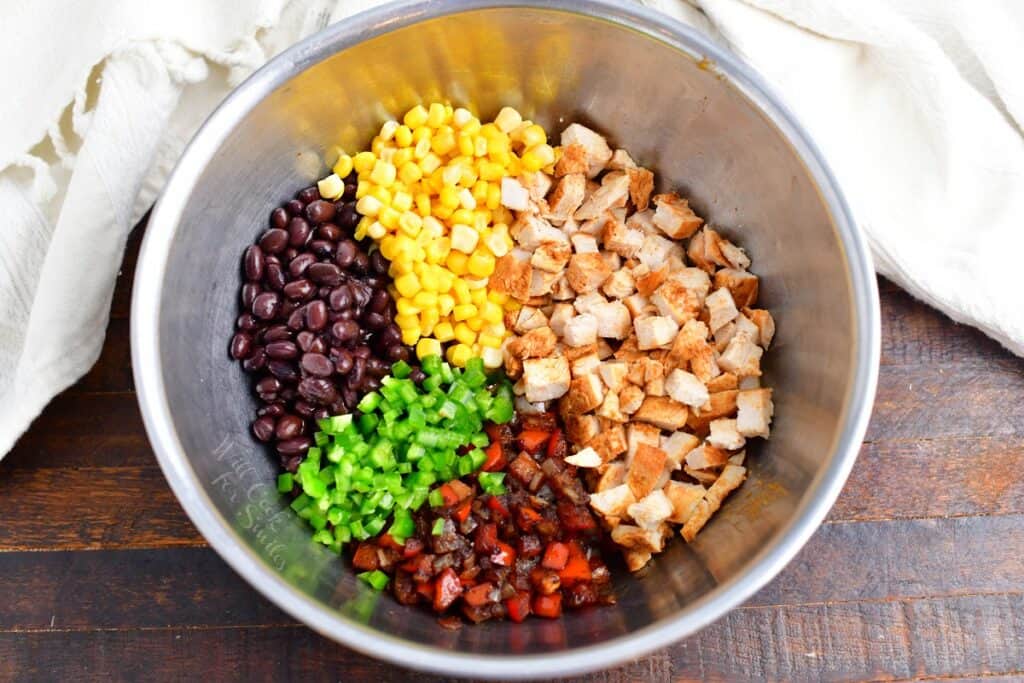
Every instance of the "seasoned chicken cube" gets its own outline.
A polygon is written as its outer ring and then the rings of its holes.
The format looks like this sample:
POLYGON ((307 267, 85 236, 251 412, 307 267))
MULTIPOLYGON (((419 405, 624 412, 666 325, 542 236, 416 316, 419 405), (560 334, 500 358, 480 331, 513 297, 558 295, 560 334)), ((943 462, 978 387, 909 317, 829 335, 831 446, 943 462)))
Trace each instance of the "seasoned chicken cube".
POLYGON ((586 445, 595 437, 599 434, 600 430, 598 418, 593 415, 573 415, 565 418, 566 434, 573 443, 581 445, 586 445))
POLYGON ((604 517, 621 517, 626 515, 628 506, 636 502, 636 498, 627 484, 621 484, 600 492, 590 494, 589 503, 594 510, 604 517))
POLYGON ((666 430, 677 430, 683 427, 686 423, 689 412, 685 405, 667 397, 647 396, 640 407, 633 415, 634 419, 652 424, 666 430))
POLYGON ((589 165, 587 151, 582 145, 574 143, 563 147, 561 157, 556 164, 554 168, 554 173, 555 177, 561 177, 570 174, 589 174, 589 165))
POLYGON ((774 320, 769 311, 762 309, 755 309, 745 308, 743 312, 754 324, 758 329, 759 333, 756 341, 762 348, 767 349, 770 345, 775 333, 775 325, 774 320))
POLYGON ((654 553, 660 553, 664 547, 664 535, 661 528, 655 529, 647 529, 627 524, 620 524, 611 530, 612 540, 619 545, 632 550, 654 553))
POLYGON ((532 214, 520 213, 510 229, 510 233, 520 248, 529 254, 534 251, 545 242, 568 242, 568 238, 563 232, 540 217, 532 214))
POLYGON ((738 385, 737 377, 731 373, 726 372, 720 375, 707 383, 707 391, 712 394, 730 390, 737 389, 738 385))
POLYGON ((498 259, 495 266, 495 270, 490 277, 488 285, 492 290, 506 294, 517 300, 524 303, 529 300, 533 271, 529 263, 518 260, 514 254, 510 253, 498 259))
POLYGON ((528 191, 517 178, 505 177, 501 181, 501 205, 516 211, 527 211, 530 206, 530 197, 528 191))
POLYGON ((703 220, 695 214, 689 206, 688 200, 680 198, 675 193, 659 194, 654 199, 656 210, 653 220, 654 225, 672 239, 685 239, 690 237, 703 225, 703 220))
POLYGON ((551 293, 554 286, 561 274, 534 269, 531 275, 530 288, 529 292, 531 297, 540 297, 551 293))
POLYGON ((673 369, 667 377, 665 384, 666 393, 674 400, 693 408, 699 408, 709 401, 709 392, 704 383, 691 373, 680 369, 673 369))
POLYGON ((577 467, 588 468, 596 468, 603 464, 601 457, 593 448, 585 447, 573 455, 565 456, 565 462, 577 467))
POLYGON ((507 349, 508 353, 521 359, 534 358, 542 358, 551 355, 555 348, 557 341, 557 337, 551 328, 545 325, 531 330, 519 337, 513 339, 508 342, 507 349))
POLYGON ((625 428, 620 424, 606 422, 597 435, 588 444, 597 451, 605 462, 610 462, 626 450, 625 428))
POLYGON ((599 253, 612 273, 617 271, 622 268, 622 258, 617 254, 608 251, 604 251, 599 253))
POLYGON ((763 349, 745 336, 740 335, 733 338, 718 360, 718 366, 740 377, 761 375, 760 362, 763 353, 763 349))
POLYGON ((549 411, 548 402, 531 403, 523 396, 516 396, 514 403, 516 413, 527 415, 539 415, 549 411))
POLYGON ((540 171, 535 172, 525 172, 520 175, 519 180, 522 185, 527 189, 530 199, 535 202, 539 202, 545 198, 553 185, 553 179, 547 174, 540 171))
POLYGON ((600 380, 594 373, 588 373, 572 379, 567 392, 559 407, 564 415, 576 415, 590 412, 602 404, 604 396, 604 389, 600 380))
POLYGON ((559 338, 564 335, 564 327, 567 321, 575 314, 575 310, 571 304, 563 303, 559 303, 554 305, 549 322, 547 323, 559 338))
POLYGON ((654 187, 654 175, 650 170, 642 168, 633 168, 626 171, 628 177, 630 182, 629 187, 629 195, 632 202, 638 211, 642 211, 648 208, 650 197, 654 187))
POLYGON ((641 422, 632 422, 626 428, 627 449, 626 454, 627 467, 631 464, 640 445, 645 444, 652 447, 660 448, 661 444, 661 429, 655 426, 641 422))
POLYGON ((575 297, 575 293, 572 289, 568 282, 564 272, 558 276, 558 277, 552 286, 551 291, 551 296, 554 301, 568 301, 575 297))
POLYGON ((708 327, 713 333, 726 324, 734 320, 739 313, 737 308, 728 289, 718 289, 708 295, 705 301, 705 305, 709 313, 709 318, 708 327))
POLYGON ((570 361, 571 367, 571 373, 574 378, 595 372, 600 365, 600 360, 596 352, 591 352, 570 361))
POLYGON ((706 493, 703 499, 699 502, 695 511, 682 528, 681 534, 687 542, 691 542, 711 517, 720 507, 723 500, 745 480, 746 470, 743 466, 725 465, 725 469, 706 493))
POLYGON ((641 406, 645 397, 644 391, 640 387, 631 385, 623 388, 619 395, 620 410, 625 414, 630 415, 635 413, 641 406))
POLYGON ((725 391, 711 393, 708 403, 701 407, 699 411, 695 409, 688 419, 687 426, 690 430, 699 433, 705 433, 709 426, 710 421, 722 417, 729 417, 736 414, 738 390, 727 390, 725 391))
POLYGON ((615 391, 607 391, 601 405, 595 411, 597 415, 603 418, 617 422, 625 422, 629 419, 620 411, 618 395, 615 391))
POLYGON ((639 231, 645 235, 656 235, 661 236, 660 232, 654 224, 653 219, 655 211, 649 208, 642 211, 637 211, 630 215, 625 222, 627 227, 639 231))
POLYGON ((713 273, 717 266, 726 267, 730 264, 724 257, 719 246, 721 239, 717 232, 709 228, 705 228, 692 237, 687 248, 687 254, 694 265, 709 273, 713 273))
POLYGON ((677 280, 673 278, 668 280, 654 291, 650 298, 651 302, 663 316, 668 316, 678 324, 681 325, 699 316, 702 307, 701 298, 696 291, 687 288, 677 280))
POLYGON ((524 306, 518 312, 514 327, 515 332, 519 334, 524 334, 534 329, 548 325, 548 319, 542 311, 534 307, 528 306, 524 306))
POLYGON ((626 475, 626 467, 624 463, 618 461, 605 464, 604 469, 593 491, 601 492, 622 484, 624 484, 626 475))
POLYGON ((587 197, 573 215, 576 220, 588 220, 600 216, 610 209, 625 206, 629 194, 630 178, 626 173, 618 172, 611 172, 603 177, 600 187, 587 197))
POLYGON ((563 342, 569 346, 578 347, 596 343, 597 339, 597 319, 594 315, 587 313, 574 316, 565 323, 563 334, 563 342))
POLYGON ((680 249, 678 245, 669 240, 657 235, 647 235, 639 251, 637 252, 636 257, 642 264, 653 270, 661 268, 672 253, 680 249))
POLYGON ((686 454, 685 462, 687 466, 695 470, 704 470, 725 465, 729 457, 729 453, 720 448, 706 442, 686 454))
POLYGON ((629 312, 633 317, 637 317, 658 310, 650 305, 649 299, 645 296, 638 293, 626 297, 623 301, 629 312))
POLYGON ((684 524, 692 515, 700 501, 706 493, 706 489, 702 485, 669 480, 665 485, 662 490, 672 505, 672 512, 667 521, 678 524, 684 524))
POLYGON ((718 471, 714 470, 697 470, 685 465, 684 468, 684 472, 689 476, 704 486, 710 486, 716 481, 719 475, 718 471))
POLYGON ((597 239, 592 235, 579 232, 572 235, 570 239, 574 252, 578 254, 599 254, 599 249, 597 239))
POLYGON ((750 267, 751 262, 745 251, 724 238, 719 241, 719 247, 723 256, 730 266, 736 270, 743 271, 750 267))
POLYGON ((638 292, 644 296, 650 297, 666 280, 669 274, 668 265, 664 265, 654 270, 642 263, 635 266, 631 272, 634 278, 638 292))
POLYGON ((737 388, 741 390, 748 390, 761 388, 760 377, 748 376, 737 381, 737 388))
POLYGON ((578 123, 572 123, 562 131, 560 141, 563 148, 573 145, 579 145, 584 149, 589 167, 587 175, 592 178, 597 176, 606 166, 614 154, 604 137, 592 130, 578 123))
POLYGON ((549 220, 557 222, 563 222, 572 217, 583 202, 586 184, 586 179, 583 174, 575 173, 564 176, 558 180, 554 188, 547 196, 548 210, 542 215, 549 220))
POLYGON ((604 361, 598 368, 598 372, 603 382, 611 391, 618 392, 625 386, 625 379, 628 369, 626 363, 619 361, 604 361))
POLYGON ((673 514, 673 504, 661 489, 655 489, 627 508, 627 513, 642 529, 656 529, 673 514))
POLYGON ((612 275, 607 279, 602 287, 602 289, 607 296, 617 299, 624 299, 632 295, 635 291, 635 284, 632 276, 629 270, 624 269, 616 270, 613 269, 612 275))
POLYGON ((666 453, 667 458, 666 463, 667 467, 673 471, 680 468, 687 454, 699 445, 700 441, 695 435, 682 431, 676 431, 670 435, 661 437, 661 447, 666 453))
POLYGON ((570 260, 566 275, 570 286, 577 292, 583 294, 597 290, 611 274, 611 270, 599 254, 573 254, 570 260))
POLYGON ((771 396, 773 390, 766 388, 739 391, 736 397, 737 412, 736 427, 739 433, 745 437, 756 437, 769 438, 770 426, 774 408, 771 396))
POLYGON ((682 286, 696 294, 702 305, 711 287, 711 279, 707 272, 695 267, 686 267, 672 271, 672 279, 680 283, 682 286))
POLYGON ((598 336, 603 338, 624 339, 628 336, 632 327, 629 311, 621 302, 616 301, 593 304, 588 310, 598 319, 598 336))
POLYGON ((720 418, 710 421, 710 433, 707 439, 707 443, 718 448, 728 450, 737 450, 741 448, 745 445, 745 439, 737 430, 737 420, 729 418, 720 418))
POLYGON ((535 269, 555 273, 560 273, 567 264, 572 253, 572 250, 569 244, 564 242, 544 242, 535 250, 531 259, 531 264, 535 269))
POLYGON ((706 383, 721 373, 715 358, 714 351, 707 341, 708 330, 705 324, 697 320, 691 320, 684 324, 676 338, 667 358, 668 363, 674 368, 681 367, 689 362, 691 372, 701 381, 706 383))
POLYGON ((529 359, 523 360, 523 378, 525 382, 527 400, 534 403, 556 399, 566 394, 570 387, 571 377, 568 360, 563 355, 544 358, 529 359))
POLYGON ((614 170, 623 171, 632 168, 636 168, 637 165, 625 149, 616 149, 606 167, 610 170, 614 170))
POLYGON ((627 227, 624 223, 617 221, 610 221, 605 224, 602 236, 602 241, 605 248, 626 258, 634 258, 642 247, 645 236, 641 231, 627 227))
POLYGON ((679 327, 672 318, 660 316, 637 317, 634 321, 634 326, 640 350, 649 350, 663 347, 671 343, 679 331, 679 327))
POLYGON ((737 307, 742 308, 754 306, 758 297, 759 283, 758 277, 746 271, 729 268, 724 268, 717 271, 714 276, 715 289, 725 289, 729 291, 737 307))

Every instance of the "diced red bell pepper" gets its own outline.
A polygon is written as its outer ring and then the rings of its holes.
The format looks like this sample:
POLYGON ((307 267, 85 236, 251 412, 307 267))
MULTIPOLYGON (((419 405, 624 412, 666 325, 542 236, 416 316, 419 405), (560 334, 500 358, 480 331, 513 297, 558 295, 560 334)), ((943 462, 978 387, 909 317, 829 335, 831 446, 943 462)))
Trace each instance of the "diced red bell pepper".
POLYGON ((451 567, 447 567, 441 573, 435 581, 433 604, 435 611, 442 612, 448 608, 462 593, 463 589, 458 577, 455 572, 451 567))
POLYGON ((588 532, 596 530, 597 526, 595 519, 588 509, 584 506, 578 506, 569 501, 559 501, 557 505, 557 510, 558 516, 563 526, 567 531, 574 532, 588 532))
POLYGON ((554 593, 550 595, 538 595, 534 597, 532 605, 532 612, 538 616, 549 618, 558 618, 561 614, 561 603, 562 597, 560 593, 554 593))
POLYGON ((380 546, 400 551, 404 550, 404 544, 399 543, 388 533, 384 533, 377 539, 380 546))
POLYGON ((379 568, 379 560, 376 543, 360 543, 357 548, 352 561, 354 567, 362 571, 372 571, 379 568))
POLYGON ((551 435, 547 444, 546 452, 547 458, 557 458, 561 459, 565 457, 567 453, 567 444, 561 429, 555 429, 551 435))
POLYGON ((521 506, 516 509, 517 515, 517 524, 522 531, 529 532, 539 522, 544 518, 539 513, 528 506, 521 506))
POLYGON ((442 485, 439 489, 444 501, 444 506, 450 508, 455 506, 472 495, 472 489, 464 483, 456 479, 442 485))
POLYGON ((592 576, 589 560, 581 547, 577 541, 571 541, 569 544, 569 557, 568 561, 563 569, 558 572, 563 585, 571 585, 579 582, 590 581, 592 576))
POLYGON ((473 607, 479 607, 491 601, 491 594, 494 589, 494 585, 488 581, 477 585, 466 591, 463 596, 463 600, 469 605, 473 607))
POLYGON ((510 567, 514 565, 516 554, 514 548, 507 544, 499 541, 496 545, 496 549, 491 554, 490 558, 491 562, 499 566, 510 567))
POLYGON ((460 523, 465 521, 469 517, 471 510, 471 501, 467 500, 457 508, 453 514, 453 518, 460 523))
POLYGON ((474 548, 479 553, 488 553, 492 551, 497 547, 498 539, 498 529, 495 523, 483 524, 477 528, 474 534, 474 548))
POLYGON ((506 423, 505 425, 487 422, 484 426, 484 430, 492 443, 495 442, 501 443, 511 438, 511 428, 506 423))
POLYGON ((525 620, 530 613, 530 593, 527 591, 519 591, 513 596, 504 601, 510 619, 516 623, 520 623, 525 620))
POLYGON ((494 515, 500 518, 506 518, 510 515, 509 511, 503 503, 501 499, 496 496, 490 496, 487 501, 487 505, 488 507, 494 515))
POLYGON ((501 443, 498 441, 493 441, 485 450, 486 458, 482 467, 483 471, 491 472, 503 470, 507 463, 501 443))
POLYGON ((403 547, 403 558, 408 559, 416 556, 423 550, 424 546, 423 542, 419 539, 414 537, 406 539, 406 543, 403 547))
POLYGON ((421 595, 429 602, 434 602, 435 588, 433 581, 422 581, 420 582, 416 582, 416 591, 421 595))
POLYGON ((559 571, 563 569, 568 561, 569 557, 569 546, 561 542, 553 542, 548 544, 541 562, 542 566, 548 569, 559 571))
POLYGON ((532 454, 536 454, 547 442, 551 435, 549 432, 540 430, 524 430, 517 437, 519 445, 522 449, 532 454))

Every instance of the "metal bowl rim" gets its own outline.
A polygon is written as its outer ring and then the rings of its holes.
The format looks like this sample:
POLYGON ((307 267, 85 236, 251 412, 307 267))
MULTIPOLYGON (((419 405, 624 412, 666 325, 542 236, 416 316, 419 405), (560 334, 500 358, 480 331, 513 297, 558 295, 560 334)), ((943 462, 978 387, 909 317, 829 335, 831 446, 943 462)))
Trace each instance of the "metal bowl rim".
POLYGON ((880 315, 876 281, 868 245, 821 153, 794 116, 753 69, 693 28, 645 7, 608 0, 398 0, 330 26, 277 55, 231 93, 210 116, 185 149, 151 215, 137 264, 131 312, 131 340, 133 372, 145 427, 164 475, 193 523, 222 558, 272 603, 323 635, 363 653, 412 668, 445 674, 493 678, 525 678, 565 676, 612 666, 661 648, 701 629, 744 601, 767 583, 796 555, 820 524, 837 497, 853 465, 868 424, 876 388, 880 350, 880 315), (855 346, 854 376, 845 403, 841 430, 829 461, 812 482, 791 519, 741 573, 724 582, 674 616, 612 640, 559 652, 530 655, 480 655, 446 651, 404 640, 347 619, 295 589, 247 547, 206 496, 175 432, 160 368, 159 304, 170 245, 191 190, 210 158, 242 118, 268 94, 309 67, 354 44, 423 21, 468 11, 497 8, 524 8, 565 12, 608 21, 639 32, 699 59, 704 58, 780 130, 808 170, 830 212, 847 261, 854 298, 855 346))

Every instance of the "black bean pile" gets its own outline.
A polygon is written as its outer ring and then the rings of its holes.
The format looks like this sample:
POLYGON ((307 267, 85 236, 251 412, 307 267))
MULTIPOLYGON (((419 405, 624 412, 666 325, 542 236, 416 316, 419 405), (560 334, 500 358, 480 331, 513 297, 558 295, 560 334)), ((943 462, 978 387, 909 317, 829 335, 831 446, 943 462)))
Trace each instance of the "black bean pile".
POLYGON ((323 199, 315 186, 301 190, 295 197, 270 213, 270 228, 245 251, 242 264, 241 311, 230 345, 230 357, 240 361, 245 371, 254 375, 253 391, 261 403, 251 429, 258 440, 275 445, 284 469, 294 472, 311 443, 318 418, 352 412, 363 394, 378 387, 394 361, 414 361, 412 350, 401 342, 401 332, 393 320, 396 308, 387 288, 389 263, 379 252, 353 239, 352 234, 361 217, 355 209, 356 178, 354 174, 345 179, 345 192, 337 202, 323 199))

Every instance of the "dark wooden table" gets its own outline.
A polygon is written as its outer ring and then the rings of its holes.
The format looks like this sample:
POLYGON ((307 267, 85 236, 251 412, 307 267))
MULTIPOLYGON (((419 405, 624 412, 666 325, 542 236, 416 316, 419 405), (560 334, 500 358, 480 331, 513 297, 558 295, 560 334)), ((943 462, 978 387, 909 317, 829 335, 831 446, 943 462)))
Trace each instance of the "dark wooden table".
MULTIPOLYGON (((956 325, 882 281, 883 347, 878 399, 865 445, 844 491, 825 523, 786 571, 750 601, 698 635, 622 668, 585 678, 589 681, 716 679, 831 680, 1019 680, 1024 678, 1024 423, 1024 364, 976 331, 956 325)), ((410 673, 339 647, 296 623, 252 590, 204 543, 170 492, 147 443, 133 392, 127 332, 130 285, 139 236, 130 243, 102 357, 88 376, 54 400, 0 466, 0 680, 170 679, 301 680, 398 680, 410 673)))

